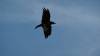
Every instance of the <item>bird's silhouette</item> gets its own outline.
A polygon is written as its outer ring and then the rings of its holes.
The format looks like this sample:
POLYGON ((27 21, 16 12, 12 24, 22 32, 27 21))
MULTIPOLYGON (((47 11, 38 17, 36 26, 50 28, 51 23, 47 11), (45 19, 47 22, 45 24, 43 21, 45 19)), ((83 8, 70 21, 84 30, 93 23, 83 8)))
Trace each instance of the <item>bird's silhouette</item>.
POLYGON ((43 29, 45 38, 47 39, 49 35, 50 36, 51 35, 52 27, 51 25, 53 24, 57 24, 51 21, 50 20, 50 13, 49 9, 43 8, 42 18, 41 23, 42 24, 37 25, 35 28, 35 29, 39 27, 42 27, 43 29))

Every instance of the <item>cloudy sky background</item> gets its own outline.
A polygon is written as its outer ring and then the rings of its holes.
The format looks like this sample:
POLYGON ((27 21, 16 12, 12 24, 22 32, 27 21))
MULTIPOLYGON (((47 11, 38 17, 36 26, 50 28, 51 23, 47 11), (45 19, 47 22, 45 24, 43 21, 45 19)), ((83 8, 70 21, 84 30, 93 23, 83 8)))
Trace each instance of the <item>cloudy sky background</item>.
POLYGON ((0 56, 100 56, 100 1, 98 0, 0 0, 0 56), (52 34, 48 39, 45 39, 43 33, 42 28, 39 28, 35 30, 34 27, 39 24, 40 24, 42 15, 42 8, 44 7, 49 8, 49 9, 51 13, 51 20, 57 23, 55 24, 57 25, 53 25, 52 34))

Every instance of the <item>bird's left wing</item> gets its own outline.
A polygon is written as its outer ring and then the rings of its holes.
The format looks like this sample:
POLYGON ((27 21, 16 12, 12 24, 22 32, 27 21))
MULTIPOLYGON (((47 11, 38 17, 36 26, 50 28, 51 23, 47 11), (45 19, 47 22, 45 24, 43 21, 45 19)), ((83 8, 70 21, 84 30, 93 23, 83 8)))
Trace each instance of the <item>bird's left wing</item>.
POLYGON ((45 38, 48 38, 49 35, 51 35, 51 29, 52 31, 50 24, 49 26, 45 26, 43 27, 45 38))

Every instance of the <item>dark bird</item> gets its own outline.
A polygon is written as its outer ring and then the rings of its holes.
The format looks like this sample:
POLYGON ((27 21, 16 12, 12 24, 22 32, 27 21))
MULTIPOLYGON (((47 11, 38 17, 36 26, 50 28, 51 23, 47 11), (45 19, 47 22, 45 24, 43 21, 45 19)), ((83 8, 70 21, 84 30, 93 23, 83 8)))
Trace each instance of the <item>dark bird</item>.
POLYGON ((35 28, 35 29, 39 27, 42 27, 44 32, 45 37, 47 40, 48 36, 52 35, 51 34, 52 28, 52 26, 50 25, 55 24, 57 23, 50 21, 50 13, 49 9, 43 8, 42 19, 41 24, 37 25, 35 28))

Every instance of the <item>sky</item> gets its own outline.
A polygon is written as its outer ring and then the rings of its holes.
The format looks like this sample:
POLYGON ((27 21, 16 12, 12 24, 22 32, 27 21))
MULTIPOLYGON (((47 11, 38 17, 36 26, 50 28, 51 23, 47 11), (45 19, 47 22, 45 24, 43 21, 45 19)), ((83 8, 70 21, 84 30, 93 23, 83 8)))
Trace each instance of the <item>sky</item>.
POLYGON ((0 56, 100 56, 100 0, 0 0, 0 56), (35 26, 41 23, 42 13, 42 8, 44 8, 44 7, 49 9, 51 14, 51 21, 53 21, 57 23, 54 25, 52 25, 52 32, 51 36, 47 39, 44 38, 44 34, 42 28, 34 29, 35 26))

